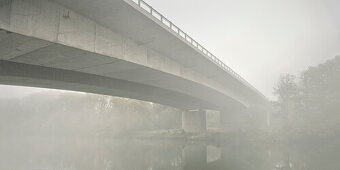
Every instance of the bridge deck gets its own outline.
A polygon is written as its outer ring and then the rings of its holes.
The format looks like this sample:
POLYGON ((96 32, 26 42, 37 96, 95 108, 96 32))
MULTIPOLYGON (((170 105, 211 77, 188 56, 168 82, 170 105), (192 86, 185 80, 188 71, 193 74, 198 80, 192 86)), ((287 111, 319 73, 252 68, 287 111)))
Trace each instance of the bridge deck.
POLYGON ((261 93, 235 72, 191 37, 175 25, 156 10, 141 0, 98 0, 94 1, 90 0, 54 0, 59 3, 101 24, 106 27, 116 31, 132 39, 140 44, 155 50, 184 64, 188 67, 197 71, 207 77, 214 79, 227 86, 234 82, 227 88, 233 88, 232 86, 238 90, 241 88, 244 93, 255 101, 260 100, 268 100, 261 93))

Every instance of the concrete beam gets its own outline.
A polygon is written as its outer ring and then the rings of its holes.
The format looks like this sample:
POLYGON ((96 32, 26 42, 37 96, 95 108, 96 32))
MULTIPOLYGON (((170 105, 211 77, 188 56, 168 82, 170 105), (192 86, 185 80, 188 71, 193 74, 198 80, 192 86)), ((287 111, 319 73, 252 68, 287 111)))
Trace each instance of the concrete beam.
POLYGON ((184 109, 189 108, 196 108, 199 106, 209 107, 206 102, 183 94, 156 87, 118 79, 101 76, 62 69, 57 69, 48 67, 32 65, 0 60, 0 84, 25 86, 58 89, 93 93, 130 98, 152 102, 184 109))

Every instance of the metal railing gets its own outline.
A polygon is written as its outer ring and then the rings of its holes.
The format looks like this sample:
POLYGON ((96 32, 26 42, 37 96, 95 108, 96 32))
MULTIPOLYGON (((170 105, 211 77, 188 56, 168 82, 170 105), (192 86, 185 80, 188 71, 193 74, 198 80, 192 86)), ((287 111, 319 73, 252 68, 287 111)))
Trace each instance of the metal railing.
POLYGON ((261 93, 254 87, 248 82, 233 70, 225 64, 219 59, 191 37, 172 22, 161 14, 161 13, 156 10, 144 1, 142 0, 131 0, 139 7, 150 14, 152 16, 157 19, 164 25, 173 32, 177 34, 183 40, 188 43, 197 50, 199 51, 207 58, 218 66, 225 71, 229 73, 235 78, 240 81, 253 90, 262 96, 266 97, 261 93))

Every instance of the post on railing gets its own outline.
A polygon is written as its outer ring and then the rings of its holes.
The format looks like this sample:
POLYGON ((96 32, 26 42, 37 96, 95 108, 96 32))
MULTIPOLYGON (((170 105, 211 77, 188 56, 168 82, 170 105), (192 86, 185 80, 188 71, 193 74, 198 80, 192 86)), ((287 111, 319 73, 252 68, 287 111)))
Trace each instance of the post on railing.
POLYGON ((141 0, 138 0, 138 6, 141 6, 141 0))
POLYGON ((152 14, 152 12, 153 8, 148 4, 145 5, 149 8, 150 8, 150 9, 149 13, 152 14))

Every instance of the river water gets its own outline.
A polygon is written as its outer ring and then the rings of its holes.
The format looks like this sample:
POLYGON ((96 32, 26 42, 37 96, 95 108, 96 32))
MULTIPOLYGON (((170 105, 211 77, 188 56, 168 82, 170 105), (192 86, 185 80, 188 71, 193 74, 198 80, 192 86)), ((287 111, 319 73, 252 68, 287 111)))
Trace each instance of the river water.
POLYGON ((167 170, 229 170, 321 170, 340 170, 340 152, 339 148, 330 145, 317 148, 298 148, 291 146, 270 146, 256 145, 245 142, 233 142, 223 141, 217 142, 195 141, 162 140, 102 139, 97 139, 44 137, 8 137, 0 139, 0 169, 35 169, 58 170, 167 170))

